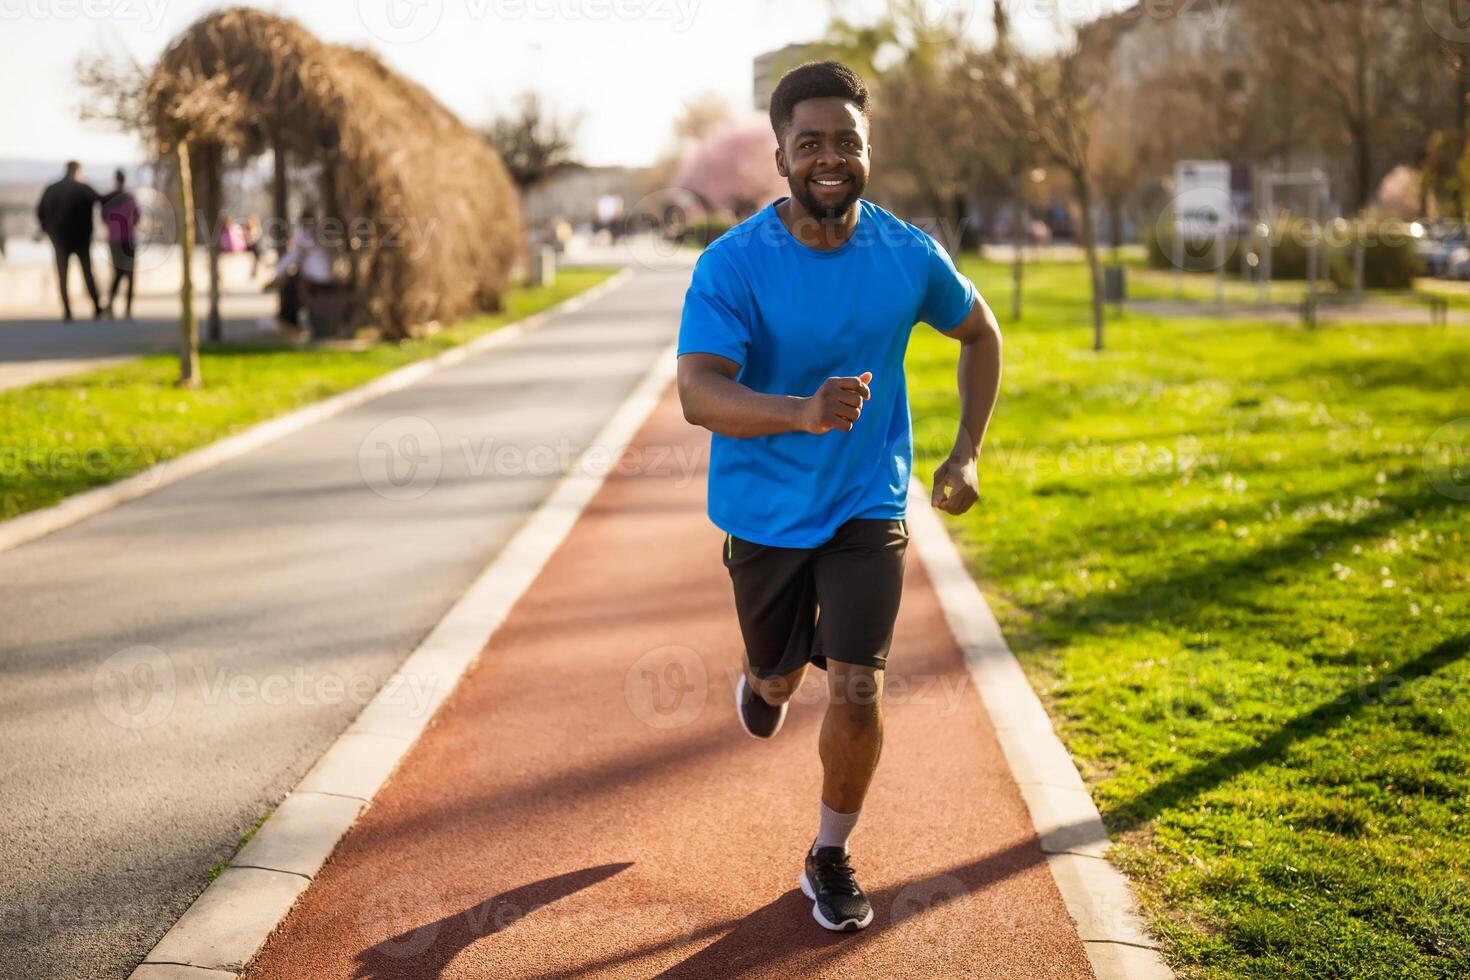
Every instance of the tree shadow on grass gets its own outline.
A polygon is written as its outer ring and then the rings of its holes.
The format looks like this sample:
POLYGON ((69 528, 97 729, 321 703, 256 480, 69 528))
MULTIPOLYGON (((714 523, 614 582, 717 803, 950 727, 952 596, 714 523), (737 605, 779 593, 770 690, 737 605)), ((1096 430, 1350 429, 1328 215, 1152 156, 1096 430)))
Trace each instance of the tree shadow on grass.
POLYGON ((1113 809, 1106 817, 1106 824, 1112 833, 1135 829, 1164 811, 1173 809, 1257 767, 1277 759, 1294 744, 1325 734, 1350 717, 1356 711, 1385 701, 1385 685, 1395 681, 1400 686, 1431 675, 1464 657, 1470 649, 1470 633, 1464 633, 1439 643, 1411 661, 1400 666, 1387 678, 1377 678, 1351 689, 1305 713, 1295 717, 1255 744, 1229 752, 1155 785, 1113 809))
MULTIPOLYGON (((1378 501, 1379 508, 1352 522, 1321 519, 1280 541, 1225 560, 1159 565, 1161 572, 1116 590, 1095 591, 1043 611, 1031 629, 1045 646, 1107 627, 1160 619, 1180 625, 1198 621, 1205 607, 1222 604, 1248 610, 1258 607, 1255 596, 1264 584, 1292 574, 1327 548, 1381 536, 1415 514, 1432 515, 1464 504, 1422 484, 1395 494, 1376 496, 1377 485, 1339 488, 1323 500, 1358 494, 1378 501)), ((1110 832, 1127 832, 1251 769, 1276 759, 1295 742, 1316 737, 1340 724, 1356 710, 1382 701, 1386 679, 1404 684, 1436 672, 1464 656, 1470 645, 1470 633, 1448 639, 1392 670, 1389 678, 1377 677, 1290 720, 1258 742, 1214 758, 1116 804, 1105 817, 1110 832)))
POLYGON ((1272 579, 1316 557, 1321 550, 1341 543, 1369 539, 1385 533, 1416 513, 1431 514, 1464 504, 1423 486, 1411 492, 1376 497, 1376 484, 1362 484, 1356 491, 1352 486, 1338 489, 1324 499, 1356 494, 1378 501, 1378 509, 1352 522, 1329 519, 1316 521, 1283 540, 1225 560, 1208 561, 1191 566, 1161 566, 1161 573, 1115 590, 1090 592, 1044 611, 1047 629, 1070 631, 1095 630, 1099 624, 1123 624, 1162 617, 1177 621, 1189 620, 1205 605, 1229 601, 1244 603, 1264 579, 1272 579))
POLYGON ((1412 360, 1401 357, 1357 357, 1339 358, 1296 367, 1291 371, 1262 381, 1269 385, 1293 384, 1308 380, 1328 381, 1344 390, 1364 393, 1392 388, 1408 388, 1421 392, 1427 390, 1463 394, 1466 369, 1470 367, 1470 352, 1460 349, 1440 358, 1412 360))

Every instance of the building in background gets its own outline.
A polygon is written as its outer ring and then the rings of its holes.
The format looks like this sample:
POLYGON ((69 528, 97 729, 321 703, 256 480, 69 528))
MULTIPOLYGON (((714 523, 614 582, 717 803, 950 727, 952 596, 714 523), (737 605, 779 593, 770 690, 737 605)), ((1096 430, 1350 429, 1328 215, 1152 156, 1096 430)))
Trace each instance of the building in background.
POLYGON ((600 219, 598 204, 601 199, 620 198, 623 203, 623 213, 627 213, 646 192, 646 169, 620 166, 586 166, 576 163, 568 163, 557 168, 544 180, 525 194, 526 224, 530 229, 545 230, 560 217, 576 228, 598 226, 600 219))
POLYGON ((763 113, 768 112, 770 100, 774 88, 784 73, 808 60, 812 60, 815 55, 814 46, 809 43, 791 43, 780 49, 757 55, 753 62, 753 105, 756 110, 763 113))

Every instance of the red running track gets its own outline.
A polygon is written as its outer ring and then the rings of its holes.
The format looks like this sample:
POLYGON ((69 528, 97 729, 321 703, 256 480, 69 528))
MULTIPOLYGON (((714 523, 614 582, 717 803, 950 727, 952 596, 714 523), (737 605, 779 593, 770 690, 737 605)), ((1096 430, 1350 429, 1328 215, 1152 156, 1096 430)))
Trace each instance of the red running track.
POLYGON ((860 933, 834 934, 817 927, 797 886, 804 851, 814 836, 821 776, 817 750, 822 674, 811 672, 778 738, 761 743, 744 736, 734 715, 732 688, 742 653, 728 576, 719 558, 724 538, 703 513, 708 434, 685 423, 670 390, 637 438, 648 473, 611 476, 458 687, 244 974, 250 980, 639 977, 733 978, 872 977, 1091 978, 1086 956, 1051 877, 1016 786, 917 556, 910 555, 904 600, 889 661, 885 752, 850 847, 855 867, 875 906, 875 924, 860 933))

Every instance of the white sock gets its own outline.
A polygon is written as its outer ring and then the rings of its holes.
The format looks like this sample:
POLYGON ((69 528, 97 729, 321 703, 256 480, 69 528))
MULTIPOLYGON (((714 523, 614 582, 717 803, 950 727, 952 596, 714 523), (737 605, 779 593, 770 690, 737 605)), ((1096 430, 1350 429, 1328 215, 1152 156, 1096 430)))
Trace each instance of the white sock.
POLYGON ((823 802, 820 806, 820 818, 818 835, 813 846, 813 853, 818 847, 839 846, 846 850, 848 840, 858 820, 862 808, 850 813, 840 813, 830 808, 823 802))

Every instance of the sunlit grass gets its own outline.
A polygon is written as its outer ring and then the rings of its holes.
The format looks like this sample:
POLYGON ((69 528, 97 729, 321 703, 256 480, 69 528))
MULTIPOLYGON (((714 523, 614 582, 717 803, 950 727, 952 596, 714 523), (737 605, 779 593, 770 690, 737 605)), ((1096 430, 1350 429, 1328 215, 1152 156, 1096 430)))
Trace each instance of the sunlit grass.
MULTIPOLYGON (((1007 365, 1003 393, 981 468, 984 497, 952 530, 1092 789, 1116 842, 1114 857, 1138 882, 1144 906, 1182 977, 1220 978, 1445 978, 1470 976, 1470 842, 1470 664, 1470 521, 1470 331, 1409 326, 1299 326, 1126 315, 1108 324, 1108 350, 1094 354, 1081 266, 1055 263, 1030 267, 1025 317, 1005 327, 1007 365)), ((928 476, 953 437, 955 345, 919 327, 908 360, 921 475, 928 476)), ((1009 269, 971 260, 962 264, 1003 318, 1009 309, 1009 269)))

